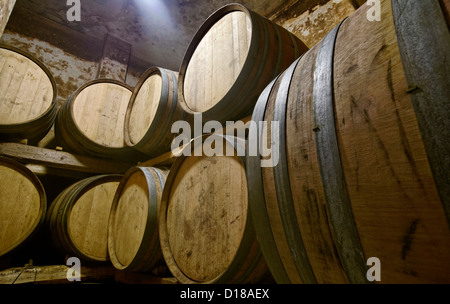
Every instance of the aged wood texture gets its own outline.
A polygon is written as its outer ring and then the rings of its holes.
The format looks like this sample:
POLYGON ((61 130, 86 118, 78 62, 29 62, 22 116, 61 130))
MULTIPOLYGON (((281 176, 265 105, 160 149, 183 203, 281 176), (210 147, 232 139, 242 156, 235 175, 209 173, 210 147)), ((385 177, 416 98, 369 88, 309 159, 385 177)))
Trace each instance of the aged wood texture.
POLYGON ((98 79, 100 80, 90 81, 86 83, 73 93, 60 109, 55 124, 55 136, 59 143, 67 150, 99 157, 116 158, 121 158, 126 157, 135 158, 138 154, 131 148, 126 146, 124 138, 124 127, 126 110, 132 94, 132 89, 128 86, 120 82, 114 80, 98 79))
POLYGON ((0 257, 8 254, 34 235, 44 221, 47 208, 47 201, 45 191, 39 179, 28 169, 22 165, 12 160, 0 156, 0 177, 1 181, 0 186, 0 257))
MULTIPOLYGON (((396 35, 396 29, 402 28, 392 10, 391 1, 382 1, 382 22, 367 24, 364 9, 344 23, 337 40, 335 58, 335 70, 336 126, 339 139, 341 157, 354 216, 366 258, 375 256, 384 262, 383 282, 449 282, 450 261, 442 257, 450 255, 450 237, 449 228, 442 201, 439 196, 436 180, 431 170, 435 155, 427 153, 426 146, 428 141, 420 131, 420 113, 415 109, 410 88, 407 83, 408 63, 402 59, 397 41, 402 44, 403 38, 396 35), (364 40, 365 44, 356 44, 357 39, 364 40), (360 26, 366 22, 367 27, 360 26)), ((429 44, 415 64, 420 65, 422 59, 437 56, 434 60, 442 60, 441 53, 435 53, 434 44, 429 44)), ((450 95, 446 86, 438 90, 447 90, 444 109, 435 103, 436 108, 433 112, 447 111, 449 107, 450 95)), ((448 74, 440 75, 432 72, 432 77, 448 82, 448 74)), ((443 135, 449 131, 441 128, 435 134, 443 135)), ((438 18, 428 20, 436 25, 441 22, 438 18)), ((448 150, 448 137, 441 144, 448 150)), ((448 124, 448 115, 440 120, 448 124)), ((420 50, 415 41, 414 50, 420 50)), ((427 3, 427 10, 434 5, 427 3)), ((448 34, 441 39, 448 39, 448 34)))
MULTIPOLYGON (((415 90, 408 86, 408 63, 400 54, 404 40, 395 34, 401 24, 392 11, 391 1, 382 1, 382 18, 380 22, 368 22, 366 5, 345 21, 276 80, 260 95, 252 120, 280 121, 280 137, 250 128, 250 137, 259 137, 260 144, 275 143, 279 149, 279 163, 273 168, 260 168, 261 156, 249 156, 247 168, 249 184, 256 192, 249 195, 256 229, 266 261, 278 283, 295 283, 316 281, 326 283, 367 283, 367 258, 378 257, 382 265, 382 283, 448 283, 450 239, 446 205, 438 175, 432 171, 433 162, 440 163, 440 158, 429 152, 421 125, 421 115, 414 104, 415 90), (304 256, 309 263, 314 276, 305 265, 304 256)), ((450 98, 447 85, 442 86, 448 79, 448 74, 430 71, 434 83, 427 87, 426 82, 418 93, 427 92, 434 87, 446 98, 432 97, 435 112, 447 111, 450 98)), ((410 47, 415 51, 424 48, 423 57, 438 52, 432 60, 442 61, 442 54, 436 44, 428 43, 426 47, 410 47)), ((435 128, 433 138, 445 137, 436 145, 448 150, 447 129, 435 128)), ((448 122, 448 115, 438 119, 445 126, 448 122)), ((416 57, 416 67, 421 67, 424 61, 416 57)), ((441 170, 447 178, 446 164, 441 164, 441 170)), ((447 35, 442 34, 440 39, 446 39, 447 35)), ((435 27, 426 26, 430 31, 435 27)))
MULTIPOLYGON (((287 283, 296 279, 290 279, 284 265, 285 260, 277 249, 277 243, 271 225, 264 195, 264 187, 263 183, 261 162, 259 150, 255 151, 249 149, 246 159, 246 169, 248 188, 250 189, 248 197, 250 205, 252 209, 252 214, 254 225, 259 243, 265 259, 273 277, 278 282, 287 283)), ((267 100, 279 77, 277 77, 266 87, 259 97, 252 116, 252 120, 256 122, 264 121, 264 117, 267 100)), ((249 132, 249 139, 253 140, 257 137, 258 147, 262 146, 260 134, 264 131, 259 128, 250 127, 249 132)), ((299 281, 301 280, 298 275, 294 272, 299 281)), ((287 255, 286 259, 291 258, 287 255)))
POLYGON ((55 82, 48 69, 36 59, 30 55, 18 49, 4 45, 0 45, 0 138, 4 140, 15 139, 27 139, 30 141, 37 141, 43 137, 48 132, 52 125, 56 115, 56 102, 57 90, 55 82))
MULTIPOLYGON (((67 279, 67 274, 72 272, 74 269, 64 265, 54 265, 42 266, 26 265, 23 267, 19 267, 7 269, 0 272, 0 284, 28 284, 32 283, 39 284, 65 284, 74 283, 67 279)), ((105 280, 115 278, 115 270, 112 266, 90 267, 81 266, 80 272, 78 274, 82 282, 101 282, 105 280)))
POLYGON ((337 254, 328 222, 324 189, 320 185, 321 181, 316 144, 316 139, 314 135, 315 124, 313 114, 313 94, 316 83, 314 75, 316 71, 314 63, 318 62, 321 45, 319 44, 306 54, 297 67, 292 79, 292 85, 289 92, 289 98, 286 113, 297 113, 293 115, 287 115, 287 129, 286 150, 289 170, 289 174, 294 204, 303 236, 310 261, 318 282, 327 283, 335 282, 342 283, 347 282, 340 260, 337 254))
MULTIPOLYGON (((207 156, 201 152, 201 146, 189 146, 185 148, 204 156, 180 156, 173 165, 164 189, 161 208, 160 229, 161 246, 167 265, 174 276, 182 283, 241 283, 258 282, 266 276, 267 267, 259 249, 250 216, 248 205, 246 176, 242 159, 238 156, 207 156)), ((214 140, 216 144, 223 143, 223 152, 227 149, 233 151, 234 145, 223 137, 213 135, 204 141, 214 140)))
POLYGON ((314 75, 313 100, 313 116, 318 160, 331 229, 340 259, 351 283, 362 283, 366 281, 366 264, 361 247, 357 230, 354 222, 345 180, 344 171, 342 166, 335 124, 334 101, 334 81, 333 77, 335 44, 340 26, 339 24, 323 39, 316 59, 314 75))
POLYGON ((101 261, 108 261, 109 259, 107 243, 108 225, 111 207, 115 193, 122 177, 121 175, 102 175, 88 178, 78 182, 67 188, 53 201, 49 208, 46 220, 47 225, 50 231, 54 245, 59 248, 62 253, 70 254, 74 254, 78 257, 86 260, 101 261))
POLYGON ((450 169, 450 86, 450 33, 443 17, 443 12, 448 13, 449 1, 445 1, 445 9, 441 10, 441 6, 436 2, 428 3, 417 1, 402 2, 393 0, 393 12, 395 17, 396 27, 402 61, 404 66, 408 89, 411 94, 412 103, 418 119, 418 123, 441 199, 447 214, 447 218, 450 225, 450 177, 448 173, 450 169), (418 34, 422 39, 415 39, 418 34))
MULTIPOLYGON (((56 174, 64 174, 65 170, 69 174, 76 172, 84 173, 92 175, 107 174, 123 174, 130 168, 136 165, 137 163, 116 161, 112 160, 95 158, 83 155, 72 154, 64 151, 60 151, 13 143, 0 143, 0 155, 13 159, 23 164, 38 165, 50 168, 57 169, 60 173, 56 174)), ((42 172, 40 168, 38 172, 42 172)))
POLYGON ((110 259, 116 269, 120 270, 141 271, 148 271, 163 260, 162 254, 159 243, 158 220, 162 193, 167 172, 154 168, 138 167, 134 167, 125 174, 116 192, 112 205, 109 223, 108 247, 110 259))
POLYGON ((192 110, 198 112, 207 111, 225 96, 239 76, 248 54, 251 40, 251 19, 243 12, 237 11, 226 15, 215 23, 205 35, 199 43, 191 59, 186 71, 184 93, 185 99, 189 101, 189 105, 192 110), (218 73, 214 71, 223 71, 223 73, 218 73))
POLYGON ((174 136, 171 132, 171 128, 173 123, 180 120, 185 120, 185 114, 178 102, 177 77, 178 73, 176 72, 156 67, 151 67, 141 76, 139 81, 134 90, 127 109, 125 120, 125 141, 127 145, 152 157, 160 155, 170 151, 172 140, 174 136))
POLYGON ((265 86, 302 54, 308 49, 302 42, 286 30, 240 5, 232 4, 223 7, 208 18, 196 34, 187 51, 180 70, 178 86, 180 102, 187 112, 203 112, 205 120, 232 121, 250 115, 258 96, 265 86))

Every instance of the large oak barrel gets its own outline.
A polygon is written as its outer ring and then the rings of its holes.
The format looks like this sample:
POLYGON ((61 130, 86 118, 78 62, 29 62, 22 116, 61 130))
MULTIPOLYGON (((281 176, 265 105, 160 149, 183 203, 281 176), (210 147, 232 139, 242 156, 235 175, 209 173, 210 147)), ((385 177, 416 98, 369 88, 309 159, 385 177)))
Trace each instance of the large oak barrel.
POLYGON ((394 1, 382 0, 381 5, 381 21, 369 22, 367 16, 372 6, 364 5, 270 84, 260 96, 252 117, 255 122, 266 121, 270 124, 279 123, 279 132, 266 135, 254 125, 250 128, 249 139, 272 144, 272 153, 279 152, 278 164, 262 168, 260 155, 249 155, 247 170, 250 191, 250 201, 259 242, 271 272, 278 283, 368 283, 376 270, 383 283, 450 283, 449 181, 450 129, 450 36, 438 3, 430 1, 394 1), (369 258, 378 258, 380 263, 376 268, 369 258))
POLYGON ((52 242, 61 253, 67 254, 71 254, 83 260, 104 262, 109 260, 108 250, 107 246, 108 224, 112 202, 116 191, 122 177, 121 175, 102 175, 84 179, 70 186, 63 191, 58 196, 52 203, 49 208, 46 220, 46 224, 51 234, 52 242))
POLYGON ((113 201, 109 223, 108 246, 110 259, 116 269, 143 272, 152 270, 153 267, 163 263, 163 258, 160 246, 159 238, 158 225, 161 198, 167 172, 156 168, 138 167, 134 167, 127 171, 120 183, 113 201))
POLYGON ((28 139, 29 142, 35 143, 44 137, 50 129, 56 116, 57 94, 57 89, 56 84, 50 72, 45 65, 31 55, 25 52, 13 47, 0 44, 0 140, 17 140, 28 139))
POLYGON ((47 202, 45 190, 36 175, 23 165, 7 158, 0 157, 0 232, 0 257, 10 253, 31 238, 40 227, 44 221, 47 209, 47 202))
MULTIPOLYGON (((203 138, 199 137, 183 150, 183 155, 178 158, 173 165, 167 179, 163 193, 159 226, 161 246, 165 261, 172 274, 182 283, 254 283, 264 279, 267 274, 267 267, 260 251, 251 219, 248 203, 248 189, 243 160, 237 152, 241 144, 235 146, 233 140, 220 136, 209 136, 203 138), (202 143, 210 147, 215 145, 216 150, 223 154, 225 150, 234 152, 225 156, 218 156, 202 151, 202 143)), ((241 155, 245 155, 245 151, 241 151, 241 155)))
POLYGON ((137 152, 125 144, 124 133, 125 115, 132 93, 132 88, 124 83, 115 80, 107 79, 97 79, 99 80, 88 81, 75 91, 61 107, 58 113, 55 124, 55 136, 60 145, 66 150, 74 152, 98 157, 113 158, 117 159, 127 157, 133 158, 137 156, 137 152))
POLYGON ((239 4, 231 4, 223 7, 211 15, 203 24, 196 33, 187 50, 180 69, 178 86, 180 103, 187 113, 201 112, 205 121, 216 120, 221 122, 238 120, 250 115, 259 95, 266 85, 303 53, 307 51, 307 47, 297 38, 285 29, 239 4))
POLYGON ((178 102, 177 81, 178 73, 173 71, 157 67, 151 67, 141 76, 133 92, 127 110, 125 120, 125 141, 127 145, 149 156, 153 157, 164 153, 170 151, 173 137, 171 130, 172 124, 177 121, 185 119, 184 112, 178 102))

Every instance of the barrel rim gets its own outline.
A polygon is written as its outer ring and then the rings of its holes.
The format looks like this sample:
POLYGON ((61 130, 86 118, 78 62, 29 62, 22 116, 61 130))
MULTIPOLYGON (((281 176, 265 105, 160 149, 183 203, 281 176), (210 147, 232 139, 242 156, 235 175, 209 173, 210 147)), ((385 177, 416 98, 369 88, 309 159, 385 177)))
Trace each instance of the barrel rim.
MULTIPOLYGON (((120 199, 123 193, 122 191, 133 174, 142 174, 147 181, 149 177, 145 174, 147 170, 151 175, 151 171, 158 171, 159 169, 152 167, 136 166, 131 168, 124 174, 115 194, 111 207, 108 226, 108 252, 110 260, 114 267, 119 270, 134 270, 139 267, 139 262, 141 262, 138 258, 143 256, 149 248, 146 249, 144 240, 147 240, 156 232, 148 230, 150 216, 147 218, 143 236, 138 248, 132 260, 129 264, 125 264, 120 261, 116 253, 113 233, 116 214, 120 199)), ((159 213, 154 214, 156 221, 155 229, 159 230, 158 219, 159 213)), ((149 205, 153 204, 157 207, 158 201, 151 202, 150 192, 149 195, 149 205)), ((159 247, 159 232, 156 231, 157 238, 157 242, 154 246, 159 247)), ((161 186, 161 192, 164 187, 163 183, 161 186)), ((152 261, 155 262, 154 260, 155 256, 152 256, 152 261)), ((150 213, 150 206, 148 209, 148 213, 150 213)), ((158 248, 151 248, 154 250, 158 250, 158 248)))
MULTIPOLYGON (((245 13, 248 17, 252 25, 252 30, 257 27, 254 19, 254 13, 243 5, 238 3, 231 3, 220 8, 210 15, 199 28, 191 41, 184 55, 180 69, 178 79, 178 94, 179 102, 184 111, 190 114, 198 112, 191 109, 184 97, 184 83, 185 75, 191 59, 197 48, 199 43, 202 39, 215 24, 226 15, 233 12, 238 11, 245 13)), ((247 56, 239 74, 238 79, 245 73, 242 71, 251 70, 253 67, 250 56, 251 53, 256 51, 257 43, 254 42, 259 38, 255 35, 253 30, 252 32, 247 56)), ((219 100, 217 104, 222 102, 233 88, 236 88, 237 78, 236 80, 223 98, 219 100)), ((214 106, 205 111, 202 111, 204 115, 214 110, 214 106)))
POLYGON ((77 192, 75 196, 71 197, 71 201, 65 214, 67 216, 67 220, 63 223, 66 227, 68 236, 70 236, 69 240, 73 248, 80 252, 84 256, 94 260, 103 261, 107 261, 109 258, 104 259, 100 259, 97 257, 88 254, 79 249, 78 246, 76 246, 71 237, 72 237, 69 227, 70 227, 70 216, 74 206, 82 196, 95 187, 109 182, 120 182, 122 176, 118 174, 113 174, 109 175, 103 175, 92 177, 91 181, 82 187, 81 191, 77 192))
MULTIPOLYGON (((123 147, 111 147, 102 145, 87 137, 80 129, 78 123, 74 120, 73 105, 74 101, 81 92, 89 86, 104 83, 112 84, 120 86, 128 90, 132 93, 134 88, 124 82, 113 79, 103 78, 92 80, 86 82, 74 91, 66 101, 58 113, 55 124, 55 136, 58 136, 59 132, 67 132, 68 125, 74 128, 72 128, 71 132, 76 134, 71 134, 74 141, 79 145, 79 141, 77 138, 81 137, 83 140, 81 147, 77 147, 77 150, 88 151, 89 154, 99 155, 98 151, 102 151, 107 147, 106 157, 121 157, 125 155, 131 155, 133 151, 130 147, 126 146, 125 141, 123 147), (58 131, 60 127, 63 131, 58 131), (62 118, 64 122, 61 122, 62 118), (61 117, 64 116, 64 119, 61 117)), ((70 143, 66 145, 72 149, 74 149, 70 143)), ((65 143, 64 139, 61 140, 65 143)))
MULTIPOLYGON (((251 208, 249 203, 247 209, 246 223, 243 230, 239 246, 236 249, 234 256, 230 262, 229 267, 216 277, 207 281, 196 281, 188 277, 177 264, 171 251, 168 236, 166 221, 168 203, 175 179, 179 169, 187 157, 184 152, 176 159, 171 168, 166 180, 165 186, 163 190, 161 202, 159 222, 159 233, 161 249, 163 256, 170 271, 181 283, 213 284, 222 283, 229 283, 226 279, 235 279, 235 276, 243 262, 246 262, 251 253, 255 259, 259 256, 263 258, 259 247, 252 221, 251 208), (255 242, 258 246, 256 252, 254 252, 254 248, 255 242)), ((193 140, 183 148, 183 152, 187 151, 191 151, 201 143, 205 138, 214 137, 220 138, 230 144, 237 149, 236 146, 244 144, 245 140, 240 139, 233 136, 216 134, 206 134, 195 138, 200 140, 193 140)), ((232 156, 240 158, 245 172, 246 160, 244 156, 232 156)), ((245 271, 242 275, 249 275, 245 271)))
POLYGON ((40 60, 31 54, 16 47, 6 44, 0 42, 0 48, 18 53, 18 54, 23 56, 30 60, 36 64, 42 69, 49 79, 51 83, 53 91, 53 97, 50 105, 46 111, 39 116, 35 118, 21 123, 9 124, 1 124, 0 122, 0 127, 16 128, 27 127, 34 122, 42 119, 47 116, 56 116, 57 98, 58 94, 57 85, 55 80, 51 72, 47 66, 40 60), (55 115, 51 115, 53 111, 55 115))
MULTIPOLYGON (((247 154, 247 164, 246 171, 248 182, 256 191, 249 192, 249 204, 252 209, 252 215, 256 233, 260 246, 261 250, 269 268, 276 282, 288 285, 291 281, 286 270, 283 262, 276 248, 274 237, 267 213, 262 176, 262 169, 260 165, 261 155, 258 149, 256 155, 247 154), (260 213, 258 216, 258 210, 260 213)), ((260 95, 254 109, 251 120, 257 122, 264 121, 268 100, 273 91, 275 83, 279 80, 282 75, 281 73, 267 86, 260 95)), ((249 137, 257 137, 259 142, 262 135, 258 127, 250 124, 249 133, 249 137)))
POLYGON ((47 198, 45 190, 43 185, 37 176, 28 168, 24 165, 16 161, 6 157, 0 155, 0 165, 5 165, 10 168, 15 170, 26 177, 29 181, 30 180, 37 190, 40 198, 40 215, 34 222, 32 226, 29 231, 27 231, 21 239, 12 245, 8 249, 3 252, 0 252, 0 257, 8 254, 14 251, 25 243, 35 235, 44 222, 46 217, 47 209, 47 198))
MULTIPOLYGON (((164 68, 153 66, 149 68, 142 74, 132 92, 125 116, 124 129, 124 139, 127 146, 133 147, 137 145, 147 136, 148 130, 140 140, 134 143, 129 133, 129 127, 131 116, 131 112, 135 103, 137 97, 144 83, 153 75, 158 75, 162 78, 164 68)), ((158 112, 160 108, 162 95, 160 96, 160 100, 158 104, 157 111, 158 112)), ((149 130, 153 122, 153 120, 150 125, 149 130)))
POLYGON ((100 262, 108 261, 108 252, 105 259, 93 256, 86 253, 75 245, 72 239, 69 227, 70 225, 70 215, 74 206, 82 196, 95 187, 108 182, 120 182, 122 175, 118 174, 106 174, 104 175, 92 176, 77 182, 71 185, 61 192, 56 199, 52 202, 51 207, 52 214, 49 214, 47 220, 49 225, 50 225, 56 229, 51 229, 53 234, 57 233, 60 244, 61 243, 67 242, 73 252, 83 258, 94 261, 102 261, 100 262), (62 213, 59 206, 54 205, 61 201, 58 199, 67 200, 62 213), (69 198, 63 197, 68 194, 70 194, 69 198), (60 241, 62 236, 65 241, 60 241))
POLYGON ((450 145, 449 137, 450 133, 450 120, 444 118, 449 118, 449 82, 448 74, 450 70, 448 64, 450 57, 446 51, 450 42, 450 37, 445 16, 445 8, 437 2, 427 3, 419 1, 403 2, 396 0, 392 0, 391 5, 394 24, 401 59, 413 106, 428 156, 428 160, 447 219, 448 224, 450 229, 450 190, 448 174, 450 167, 448 153, 450 145), (421 52, 430 55, 426 58, 421 58, 421 52), (422 39, 414 39, 420 32, 422 39), (423 20, 431 20, 425 24, 423 20), (442 69, 435 69, 438 65, 442 69), (413 22, 420 19, 422 22, 413 22), (416 34, 411 37, 411 33, 416 34))
POLYGON ((80 92, 89 86, 96 84, 109 83, 115 84, 126 88, 131 91, 133 90, 133 87, 124 82, 115 79, 109 78, 97 78, 99 79, 90 80, 85 82, 79 87, 74 91, 70 98, 72 99, 76 97, 80 92))
POLYGON ((186 120, 186 114, 182 109, 178 101, 178 72, 164 68, 158 67, 152 67, 141 76, 130 100, 125 117, 124 130, 124 137, 126 145, 144 154, 148 157, 154 157, 170 151, 170 146, 173 136, 171 132, 172 125, 175 121, 186 120), (138 138, 135 133, 131 136, 130 128, 134 103, 138 95, 142 85, 151 77, 156 74, 160 76, 161 82, 161 88, 158 105, 155 98, 155 113, 147 128, 143 130, 138 138), (152 72, 153 68, 157 71, 152 72))

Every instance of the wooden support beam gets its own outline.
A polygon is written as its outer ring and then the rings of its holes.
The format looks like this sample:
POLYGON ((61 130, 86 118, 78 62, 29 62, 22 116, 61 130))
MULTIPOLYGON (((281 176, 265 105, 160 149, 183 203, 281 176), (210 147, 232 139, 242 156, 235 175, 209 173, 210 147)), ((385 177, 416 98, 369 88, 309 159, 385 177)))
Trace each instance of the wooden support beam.
POLYGON ((67 266, 63 265, 52 265, 36 266, 27 264, 23 267, 16 267, 7 269, 0 271, 0 285, 5 284, 27 284, 31 283, 40 284, 65 284, 81 282, 103 282, 106 280, 113 280, 120 283, 127 284, 179 284, 178 279, 171 277, 160 277, 156 275, 148 273, 133 272, 118 270, 111 266, 81 266, 79 276, 81 281, 70 281, 66 278, 68 273, 72 276, 74 270, 67 266))
MULTIPOLYGON (((9 158, 13 159, 21 163, 44 166, 55 169, 51 171, 55 174, 60 170, 88 173, 93 175, 104 174, 123 174, 130 168, 137 164, 104 159, 93 158, 88 156, 71 154, 71 153, 42 148, 15 143, 0 143, 0 155, 9 158)), ((39 167, 33 166, 30 168, 38 168, 41 173, 43 169, 39 167)))
MULTIPOLYGON (((70 267, 62 265, 40 266, 26 265, 23 267, 12 268, 0 271, 0 284, 20 284, 33 283, 56 284, 73 283, 66 278, 69 271, 73 271, 70 267)), ((108 279, 113 279, 115 274, 115 268, 109 266, 97 267, 84 267, 82 266, 79 273, 81 282, 90 281, 100 281, 108 279)))

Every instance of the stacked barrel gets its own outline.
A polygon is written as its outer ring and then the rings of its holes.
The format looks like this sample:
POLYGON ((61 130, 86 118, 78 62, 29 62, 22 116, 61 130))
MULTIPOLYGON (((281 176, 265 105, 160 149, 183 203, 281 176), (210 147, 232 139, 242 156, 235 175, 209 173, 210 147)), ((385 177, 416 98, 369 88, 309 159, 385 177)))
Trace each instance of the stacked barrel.
MULTIPOLYGON (((412 0, 407 2, 382 0, 380 21, 369 21, 370 5, 365 5, 339 25, 310 50, 290 32, 239 4, 226 5, 210 16, 198 30, 187 50, 179 71, 150 66, 133 88, 114 80, 96 80, 87 83, 74 92, 58 112, 55 124, 56 137, 64 150, 99 157, 134 161, 137 165, 121 175, 94 176, 77 182, 66 189, 54 200, 46 212, 42 190, 28 172, 12 168, 14 164, 5 160, 3 174, 24 180, 32 192, 33 218, 24 223, 21 236, 13 237, 0 254, 10 250, 46 218, 52 240, 63 253, 91 261, 108 262, 119 270, 147 272, 163 264, 180 283, 253 283, 274 281, 278 283, 370 283, 370 259, 381 261, 381 283, 449 283, 450 263, 450 143, 450 79, 450 36, 442 8, 436 3, 412 0), (157 166, 147 167, 136 163, 168 153, 179 129, 172 126, 182 120, 190 129, 180 143, 180 154, 170 167, 157 166), (242 136, 223 134, 210 123, 222 124, 251 120, 242 136), (200 129, 200 137, 191 138, 194 129, 200 129)), ((10 204, 15 190, 11 188, 4 204, 10 204)), ((21 137, 26 131, 19 131, 9 137, 21 137)))
POLYGON ((450 266, 449 195, 449 146, 450 82, 450 35, 439 5, 417 1, 381 1, 381 22, 368 21, 370 5, 364 6, 334 29, 317 45, 296 61, 261 93, 252 117, 253 121, 279 122, 279 132, 270 134, 251 127, 248 137, 279 146, 279 163, 272 167, 261 167, 261 155, 250 155, 247 167, 247 175, 251 189, 249 200, 259 241, 269 267, 278 283, 370 283, 370 258, 378 258, 382 283, 448 283, 450 266))
POLYGON ((45 136, 52 126, 57 112, 56 105, 57 89, 56 84, 50 72, 45 65, 31 55, 16 48, 4 45, 0 45, 0 101, 0 141, 28 139, 29 142, 36 143, 45 136))
MULTIPOLYGON (((36 143, 45 136, 52 126, 57 113, 56 103, 57 91, 56 83, 48 69, 38 60, 29 54, 13 47, 1 44, 0 49, 0 141, 19 141, 26 138, 31 143, 36 143)), ((0 253, 0 257, 8 255, 15 251, 34 237, 44 222, 48 204, 45 190, 41 182, 34 173, 22 164, 4 157, 0 156, 0 253)))
POLYGON ((21 164, 0 156, 0 174, 1 178, 0 189, 0 227, 2 232, 0 238, 0 257, 4 256, 14 251, 33 236, 43 223, 46 214, 47 206, 47 200, 45 191, 43 186, 39 179, 27 168, 21 164))

